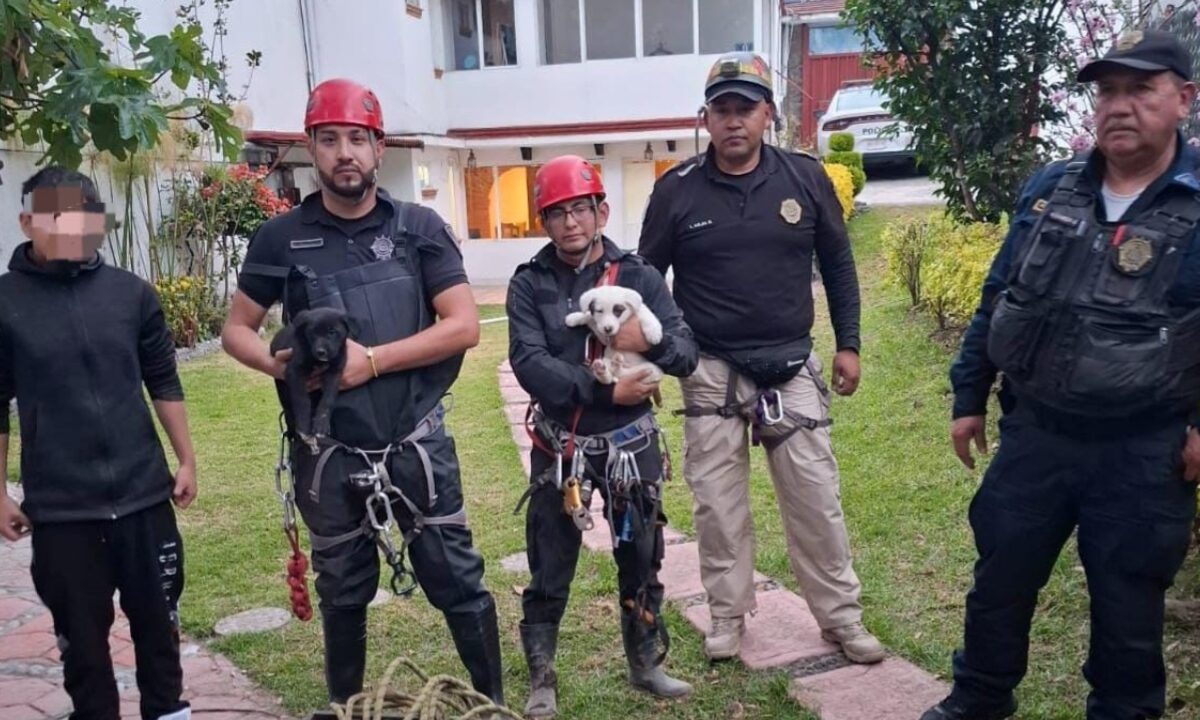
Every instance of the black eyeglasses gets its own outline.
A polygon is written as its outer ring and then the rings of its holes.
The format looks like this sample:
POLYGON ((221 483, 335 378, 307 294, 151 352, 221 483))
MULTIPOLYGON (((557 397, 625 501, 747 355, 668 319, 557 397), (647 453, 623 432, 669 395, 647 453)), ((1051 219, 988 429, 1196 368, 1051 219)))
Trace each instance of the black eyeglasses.
POLYGON ((549 208, 543 211, 543 222, 548 225, 561 225, 565 223, 568 212, 576 222, 581 222, 590 216, 594 215, 595 209, 595 205, 590 203, 588 204, 577 204, 568 208, 558 207, 559 206, 549 208))

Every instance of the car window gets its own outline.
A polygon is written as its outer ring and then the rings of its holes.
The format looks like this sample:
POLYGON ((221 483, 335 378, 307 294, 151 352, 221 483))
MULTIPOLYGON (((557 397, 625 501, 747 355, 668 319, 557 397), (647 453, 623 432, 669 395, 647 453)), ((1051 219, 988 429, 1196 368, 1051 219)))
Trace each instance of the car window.
POLYGON ((862 87, 864 88, 844 89, 838 91, 835 108, 838 112, 859 110, 877 108, 881 106, 885 100, 883 94, 871 87, 862 87))

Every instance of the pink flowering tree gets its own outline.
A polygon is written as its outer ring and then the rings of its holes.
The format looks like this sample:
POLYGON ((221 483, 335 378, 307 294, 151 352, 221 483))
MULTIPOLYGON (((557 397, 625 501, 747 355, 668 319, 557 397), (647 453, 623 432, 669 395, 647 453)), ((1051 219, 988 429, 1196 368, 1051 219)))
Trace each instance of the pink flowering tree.
MULTIPOLYGON (((1200 18, 1196 0, 1181 0, 1177 2, 1143 3, 1131 0, 1066 0, 1063 16, 1067 31, 1058 59, 1062 78, 1051 92, 1051 102, 1063 111, 1064 119, 1054 134, 1058 142, 1076 153, 1091 148, 1095 142, 1094 98, 1090 86, 1074 83, 1073 78, 1078 69, 1104 54, 1122 33, 1135 29, 1154 28, 1167 30, 1177 35, 1193 53, 1193 57, 1200 53, 1200 18)), ((1200 122, 1194 113, 1183 129, 1191 144, 1200 144, 1195 137, 1200 129, 1200 122)))

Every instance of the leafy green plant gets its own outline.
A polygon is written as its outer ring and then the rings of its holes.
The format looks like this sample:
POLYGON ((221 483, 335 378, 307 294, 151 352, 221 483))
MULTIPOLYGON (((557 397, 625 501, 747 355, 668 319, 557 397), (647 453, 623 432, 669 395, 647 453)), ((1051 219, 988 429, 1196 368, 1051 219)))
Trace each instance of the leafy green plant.
POLYGON ((892 0, 848 0, 843 16, 866 37, 872 38, 873 52, 869 60, 879 70, 874 85, 889 98, 888 112, 910 126, 916 158, 940 186, 939 191, 956 219, 995 222, 1014 205, 1021 183, 1050 156, 1053 146, 1037 129, 1051 126, 1065 115, 1052 101, 1044 77, 1061 63, 1066 30, 1059 20, 1064 8, 1064 0, 932 0, 920 3, 899 3, 892 0))
MULTIPOLYGON (((178 12, 179 22, 166 34, 148 37, 138 29, 139 11, 104 0, 0 0, 0 133, 0 139, 19 139, 26 147, 44 143, 45 159, 74 168, 79 166, 89 145, 122 161, 138 151, 154 147, 172 119, 193 121, 210 134, 217 151, 232 161, 243 143, 240 131, 234 126, 220 64, 210 57, 202 37, 203 28, 194 10, 204 0, 193 0, 178 12), (160 86, 159 79, 169 79, 173 91, 160 86)), ((255 52, 247 59, 256 64, 255 52)), ((225 6, 230 0, 215 0, 225 6)))
POLYGON ((965 326, 979 305, 983 283, 1007 230, 1007 222, 990 223, 978 222, 961 223, 947 215, 936 215, 929 223, 932 252, 927 254, 928 262, 922 273, 922 304, 932 313, 941 329, 965 326))
POLYGON ((833 184, 835 192, 843 211, 843 218, 848 220, 853 210, 854 200, 853 180, 850 169, 843 165, 837 164, 823 163, 823 167, 833 184))
POLYGON ((200 342, 216 337, 220 330, 224 315, 224 304, 219 302, 211 286, 204 278, 181 276, 163 278, 154 283, 167 324, 177 348, 194 346, 200 342))
POLYGON ((848 132, 835 132, 830 136, 829 145, 830 152, 848 152, 854 149, 855 142, 853 134, 848 132))
POLYGON ((907 217, 886 226, 882 234, 882 239, 889 277, 908 291, 911 307, 919 307, 922 302, 922 273, 928 263, 928 257, 933 250, 932 243, 933 239, 928 218, 916 217, 907 217))

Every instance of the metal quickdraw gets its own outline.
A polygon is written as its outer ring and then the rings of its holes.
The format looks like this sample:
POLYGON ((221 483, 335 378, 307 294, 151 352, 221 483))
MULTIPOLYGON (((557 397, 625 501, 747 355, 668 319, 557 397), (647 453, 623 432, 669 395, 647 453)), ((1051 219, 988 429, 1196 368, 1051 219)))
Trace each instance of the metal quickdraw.
POLYGON ((367 519, 374 533, 376 541, 384 555, 385 561, 393 571, 390 586, 394 594, 400 597, 406 597, 412 594, 417 586, 416 576, 405 565, 405 552, 413 537, 420 532, 419 514, 414 516, 414 521, 418 523, 410 533, 402 534, 400 547, 397 549, 392 536, 392 529, 398 526, 392 506, 393 497, 407 503, 407 499, 392 484, 386 466, 386 454, 381 462, 371 463, 371 470, 351 476, 352 482, 359 483, 370 481, 372 493, 366 500, 367 519))
MULTIPOLYGON (((570 475, 564 480, 560 480, 564 511, 572 520, 578 529, 583 532, 593 529, 594 523, 589 509, 583 499, 583 485, 586 468, 586 455, 577 449, 571 458, 572 466, 570 475)), ((558 458, 556 474, 561 478, 562 460, 558 458)))
POLYGON ((287 440, 283 412, 279 417, 280 432, 279 456, 274 471, 275 489, 283 510, 282 528, 291 549, 291 555, 286 564, 290 603, 293 615, 303 622, 309 621, 314 614, 307 584, 308 559, 300 547, 294 498, 294 480, 290 461, 287 452, 287 440))

